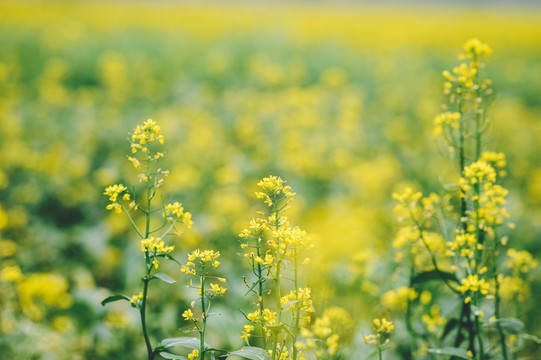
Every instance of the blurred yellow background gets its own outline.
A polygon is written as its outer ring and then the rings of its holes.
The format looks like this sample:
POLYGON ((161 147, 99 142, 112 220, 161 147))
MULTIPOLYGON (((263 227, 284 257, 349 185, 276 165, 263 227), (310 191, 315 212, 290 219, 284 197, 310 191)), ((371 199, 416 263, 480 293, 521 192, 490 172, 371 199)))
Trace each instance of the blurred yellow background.
MULTIPOLYGON (((140 275, 138 247, 127 219, 107 213, 103 188, 112 183, 136 184, 136 173, 126 157, 129 151, 128 132, 148 117, 157 120, 166 136, 166 163, 171 172, 165 190, 193 214, 194 228, 186 232, 176 251, 180 256, 200 245, 221 250, 231 292, 224 298, 221 309, 236 309, 243 296, 237 234, 247 225, 259 205, 254 196, 257 180, 269 174, 281 175, 298 192, 290 217, 310 234, 316 246, 307 282, 312 287, 318 310, 337 305, 346 308, 358 327, 381 310, 380 295, 397 286, 389 280, 394 268, 391 246, 397 225, 392 212, 392 193, 409 185, 426 193, 458 180, 453 168, 438 152, 431 123, 441 104, 441 71, 455 65, 462 43, 475 36, 494 48, 485 72, 493 80, 497 98, 489 113, 492 121, 490 149, 505 152, 508 159, 509 212, 518 227, 508 232, 514 248, 529 250, 539 258, 541 227, 541 97, 541 12, 538 7, 476 4, 442 5, 415 3, 373 5, 329 2, 279 3, 84 2, 5 2, 0 3, 0 265, 10 279, 24 276, 24 290, 6 281, 0 283, 1 327, 0 353, 19 359, 69 359, 134 358, 142 351, 136 314, 120 304, 105 309, 98 303, 110 293, 135 291, 140 275)), ((155 337, 176 336, 184 324, 178 313, 186 304, 181 274, 171 270, 180 284, 153 295, 151 311, 158 320, 151 330, 155 337)), ((241 315, 232 310, 226 311, 209 337, 224 346, 240 344, 241 315)), ((541 313, 535 306, 541 298, 539 279, 519 310, 529 332, 540 334, 541 313)), ((362 354, 365 345, 356 339, 351 345, 353 354, 362 354)))

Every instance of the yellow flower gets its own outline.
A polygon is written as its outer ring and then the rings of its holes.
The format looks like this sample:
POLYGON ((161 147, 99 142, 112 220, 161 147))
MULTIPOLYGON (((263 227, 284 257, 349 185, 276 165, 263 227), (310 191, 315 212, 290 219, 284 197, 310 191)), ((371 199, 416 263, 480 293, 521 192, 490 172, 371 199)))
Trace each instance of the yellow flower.
MULTIPOLYGON (((118 184, 109 186, 105 190, 104 195, 109 196, 109 200, 112 203, 108 205, 106 207, 107 210, 115 210, 116 213, 121 213, 122 211, 121 205, 118 201, 118 196, 126 191, 128 189, 122 184, 118 184)), ((129 193, 125 193, 122 200, 129 200, 129 193)))
POLYGON ((23 275, 19 267, 20 266, 13 265, 15 266, 9 266, 2 268, 1 272, 0 273, 0 280, 4 282, 12 282, 16 283, 22 280, 23 279, 23 275))
POLYGON ((174 246, 165 246, 164 242, 158 237, 149 237, 151 238, 141 240, 141 252, 145 253, 147 252, 155 254, 168 254, 174 250, 174 246))
POLYGON ((143 296, 141 291, 138 295, 133 295, 131 299, 130 298, 130 303, 136 303, 140 300, 142 300, 143 296))
POLYGON ((479 279, 477 274, 473 274, 475 275, 470 275, 465 278, 461 280, 461 285, 456 288, 464 294, 469 291, 472 292, 479 292, 484 295, 488 294, 489 288, 489 283, 483 279, 479 279))
POLYGON ((290 198, 297 194, 292 191, 292 187, 283 185, 287 182, 281 178, 276 176, 271 175, 268 177, 264 178, 256 184, 264 191, 260 192, 256 192, 256 197, 264 199, 264 201, 270 208, 275 202, 285 198, 290 198), (281 199, 279 195, 283 195, 281 199))
POLYGON ((244 331, 242 331, 241 339, 243 339, 246 343, 251 335, 251 331, 252 333, 254 331, 254 327, 252 325, 246 324, 244 326, 244 331))
POLYGON ((42 319, 46 312, 45 306, 50 306, 64 309, 69 308, 72 304, 73 300, 71 296, 68 292, 68 281, 62 276, 57 274, 47 273, 34 273, 20 281, 17 288, 21 307, 26 316, 32 320, 38 320, 42 319))
POLYGON ((193 311, 192 313, 191 309, 189 309, 185 310, 182 314, 182 316, 186 321, 194 319, 193 318, 193 311))
POLYGON ((217 284, 212 283, 210 284, 211 288, 211 291, 213 296, 223 295, 226 291, 227 289, 217 284))
POLYGON ((195 349, 189 354, 188 355, 188 359, 191 360, 199 359, 199 350, 195 349))

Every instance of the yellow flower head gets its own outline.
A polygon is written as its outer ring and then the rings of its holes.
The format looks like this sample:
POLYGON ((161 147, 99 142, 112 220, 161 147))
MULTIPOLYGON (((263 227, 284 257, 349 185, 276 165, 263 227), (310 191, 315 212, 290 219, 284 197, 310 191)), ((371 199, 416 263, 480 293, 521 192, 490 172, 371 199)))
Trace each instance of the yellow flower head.
POLYGON ((473 59, 475 55, 476 58, 477 57, 485 55, 489 55, 492 53, 492 49, 486 43, 482 43, 478 38, 474 38, 469 40, 464 44, 463 48, 466 53, 468 58, 473 59))
POLYGON ((165 246, 164 242, 158 237, 149 237, 151 238, 141 240, 141 251, 145 253, 152 253, 152 255, 157 254, 168 254, 174 250, 174 246, 165 246))
POLYGON ((256 192, 256 197, 264 199, 264 201, 269 207, 275 205, 275 203, 283 199, 288 198, 292 198, 295 194, 290 186, 283 186, 287 182, 281 178, 276 176, 271 175, 268 177, 264 178, 256 184, 264 191, 260 192, 256 192))
POLYGON ((191 309, 186 309, 182 314, 182 318, 183 316, 184 320, 189 321, 187 320, 192 320, 194 315, 191 309))
POLYGON ((195 349, 189 354, 188 355, 188 359, 190 360, 194 360, 199 359, 199 350, 195 349))
POLYGON ((158 135, 161 128, 156 122, 151 119, 146 120, 141 127, 139 124, 134 131, 131 138, 132 146, 132 152, 136 153, 140 148, 143 152, 146 146, 142 146, 157 141, 163 144, 164 140, 162 135, 158 135))
POLYGON ((187 274, 197 275, 196 267, 200 266, 204 268, 208 264, 213 267, 218 267, 221 263, 217 260, 220 256, 220 252, 216 252, 212 250, 201 250, 197 249, 188 254, 188 260, 186 264, 181 267, 181 271, 187 274))
POLYGON ((142 300, 143 296, 141 292, 137 295, 133 295, 131 299, 130 298, 130 303, 136 303, 140 300, 142 300))

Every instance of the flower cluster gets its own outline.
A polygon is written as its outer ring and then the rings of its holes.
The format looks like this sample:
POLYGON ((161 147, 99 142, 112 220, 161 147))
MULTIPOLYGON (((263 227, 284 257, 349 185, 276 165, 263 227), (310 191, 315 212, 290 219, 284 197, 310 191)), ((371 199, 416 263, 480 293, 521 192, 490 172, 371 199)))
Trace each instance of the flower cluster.
POLYGON ((422 192, 415 192, 410 188, 406 188, 403 194, 393 193, 393 199, 398 203, 393 210, 398 217, 398 221, 402 221, 406 219, 410 219, 412 217, 417 218, 421 216, 422 211, 418 205, 418 201, 422 198, 422 192))
POLYGON ((175 203, 170 203, 165 206, 164 211, 162 215, 167 221, 172 223, 176 221, 177 219, 181 221, 190 229, 193 223, 191 219, 192 217, 191 212, 185 212, 182 204, 178 202, 173 202, 175 203))
POLYGON ((168 254, 174 250, 174 246, 165 246, 165 242, 158 237, 151 237, 146 239, 141 240, 141 252, 151 254, 168 254))
POLYGON ((421 319, 426 328, 429 332, 434 333, 440 329, 446 324, 447 320, 446 318, 440 315, 440 309, 438 305, 431 305, 430 309, 428 314, 423 314, 421 319))
POLYGON ((73 298, 68 292, 68 282, 64 277, 58 274, 46 273, 35 273, 20 279, 17 287, 21 309, 28 318, 35 321, 40 320, 46 315, 46 309, 43 305, 63 309, 69 308, 73 302, 73 298))
POLYGON ((191 360, 196 360, 200 358, 200 353, 198 349, 193 349, 191 353, 189 354, 188 355, 188 359, 191 360))
POLYGON ((385 344, 389 342, 389 338, 390 334, 394 329, 394 324, 390 321, 385 318, 377 318, 373 320, 373 329, 375 333, 363 337, 366 344, 380 347, 385 344))
POLYGON ((281 297, 281 305, 284 310, 290 309, 293 310, 299 309, 303 315, 301 319, 307 323, 310 323, 311 319, 314 309, 312 305, 311 294, 311 289, 307 288, 300 288, 296 291, 290 291, 290 293, 286 295, 281 297))
POLYGON ((131 137, 131 148, 134 155, 139 149, 143 152, 148 152, 148 144, 157 141, 161 144, 165 143, 163 135, 158 135, 161 128, 153 119, 149 119, 144 122, 142 126, 138 125, 134 131, 131 137))
POLYGON ((122 200, 126 201, 130 201, 130 195, 127 191, 127 187, 122 184, 117 184, 109 186, 105 189, 104 195, 108 196, 110 202, 112 203, 106 206, 106 210, 115 210, 116 213, 122 213, 122 206, 119 200, 119 195, 123 194, 122 200))
POLYGON ((301 334, 306 340, 306 344, 301 344, 301 348, 308 350, 316 349, 315 354, 317 358, 321 358, 327 355, 335 355, 338 349, 339 334, 333 333, 330 318, 324 316, 316 319, 310 330, 306 328, 301 328, 301 334))
POLYGON ((496 180, 496 172, 493 167, 483 160, 479 160, 465 167, 463 172, 464 176, 460 179, 460 183, 462 188, 465 192, 470 191, 473 186, 478 186, 480 187, 485 186, 485 189, 491 186, 496 180))
MULTIPOLYGON (((489 291, 490 287, 489 283, 484 279, 480 279, 478 275, 474 274, 475 275, 469 275, 465 278, 461 280, 461 285, 456 288, 463 294, 467 293, 470 294, 480 293, 482 295, 487 295, 489 291)), ((471 297, 467 296, 464 301, 467 303, 471 301, 471 297)))
POLYGON ((215 268, 219 266, 220 262, 217 260, 220 256, 220 252, 216 252, 213 250, 201 250, 197 249, 188 255, 188 260, 186 264, 181 266, 181 271, 186 274, 190 275, 198 275, 198 269, 204 272, 206 264, 208 264, 215 268))
POLYGON ((519 276, 522 272, 522 274, 527 273, 537 266, 538 261, 532 257, 531 253, 527 251, 518 251, 514 249, 509 249, 507 252, 508 260, 505 262, 505 266, 512 271, 513 276, 519 276))
POLYGON ((287 182, 279 177, 270 175, 270 176, 263 179, 257 184, 262 190, 262 191, 256 193, 257 198, 264 199, 264 202, 270 207, 277 203, 279 201, 285 198, 292 198, 295 194, 290 186, 283 186, 287 182))
POLYGON ((129 301, 133 304, 139 304, 140 302, 143 298, 142 292, 141 292, 137 295, 133 295, 129 301))
POLYGON ((385 308, 391 310, 399 309, 406 310, 408 302, 417 298, 418 294, 414 289, 403 286, 393 290, 391 290, 383 294, 381 301, 385 308))
POLYGON ((441 134, 444 130, 449 131, 449 128, 455 130, 459 128, 459 122, 462 115, 458 112, 450 112, 448 111, 437 115, 434 119, 434 135, 436 136, 441 134))

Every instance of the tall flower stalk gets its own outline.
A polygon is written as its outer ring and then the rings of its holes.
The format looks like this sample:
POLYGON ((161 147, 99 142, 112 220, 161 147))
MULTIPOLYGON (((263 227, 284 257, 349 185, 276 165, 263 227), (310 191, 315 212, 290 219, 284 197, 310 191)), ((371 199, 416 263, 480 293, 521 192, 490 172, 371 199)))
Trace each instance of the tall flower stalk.
POLYGON ((142 185, 142 195, 138 196, 135 190, 130 191, 124 184, 116 184, 106 188, 104 194, 109 197, 110 204, 105 208, 119 214, 124 212, 140 239, 140 249, 143 254, 144 268, 142 279, 142 288, 139 294, 130 297, 123 295, 117 295, 111 296, 102 301, 103 306, 110 301, 127 300, 139 311, 143 336, 149 360, 154 359, 157 351, 153 348, 148 329, 147 316, 149 284, 151 280, 158 279, 168 283, 176 282, 166 274, 154 272, 159 268, 160 259, 169 259, 180 265, 171 255, 175 245, 166 245, 164 239, 168 239, 172 235, 180 236, 180 232, 176 228, 180 222, 190 228, 192 224, 190 212, 185 212, 180 202, 162 204, 154 209, 152 205, 158 191, 169 174, 169 170, 163 170, 157 166, 158 161, 164 157, 164 153, 159 151, 164 142, 164 137, 160 133, 160 127, 154 120, 150 119, 136 127, 130 138, 131 154, 127 158, 135 168, 143 170, 138 176, 139 181, 142 185), (137 225, 135 218, 141 214, 144 218, 144 228, 140 229, 137 225), (160 220, 155 219, 152 215, 161 210, 162 216, 160 220), (152 226, 156 222, 158 226, 152 226))
POLYGON ((258 212, 259 218, 251 220, 249 227, 240 233, 242 248, 248 250, 244 255, 249 261, 255 279, 251 282, 244 280, 249 292, 257 296, 256 309, 245 316, 250 323, 245 325, 241 336, 249 346, 254 330, 258 329, 261 339, 261 346, 268 351, 272 359, 296 359, 301 355, 299 336, 301 327, 310 320, 313 311, 310 289, 301 287, 299 270, 301 265, 309 262, 308 258, 301 259, 302 252, 308 247, 305 230, 291 226, 285 214, 289 208, 295 194, 282 178, 270 175, 257 183, 261 191, 256 192, 256 197, 262 199, 267 206, 267 212, 258 212), (292 265, 291 274, 284 275, 286 261, 292 265), (283 289, 293 287, 288 293, 283 289), (284 285, 284 278, 291 279, 284 285))
MULTIPOLYGON (((205 342, 205 337, 206 329, 212 303, 215 298, 224 294, 227 289, 219 284, 227 282, 225 278, 210 276, 209 271, 213 268, 217 268, 221 263, 217 260, 221 254, 212 250, 196 250, 189 254, 187 263, 181 267, 181 271, 186 274, 194 276, 198 279, 199 285, 195 286, 190 279, 190 287, 196 287, 198 290, 200 313, 200 317, 195 316, 192 309, 187 309, 182 315, 185 320, 189 321, 193 324, 194 328, 199 334, 199 348, 192 351, 188 356, 189 360, 198 359, 205 360, 208 349, 205 342), (213 278, 218 282, 211 282, 213 278)), ((192 302, 192 308, 196 307, 198 301, 192 302)))
MULTIPOLYGON (((490 124, 487 114, 490 103, 491 81, 483 77, 484 60, 492 51, 489 46, 473 38, 464 45, 464 53, 458 56, 463 62, 449 71, 443 72, 446 101, 442 107, 443 111, 434 118, 434 134, 443 139, 450 158, 457 170, 458 184, 441 190, 443 195, 430 194, 427 198, 409 188, 405 193, 393 195, 398 204, 394 210, 405 225, 400 231, 394 243, 399 252, 398 260, 407 259, 410 267, 409 288, 415 293, 427 294, 418 298, 408 299, 406 313, 406 325, 413 337, 413 348, 418 353, 431 352, 461 358, 490 359, 499 353, 504 360, 509 359, 508 334, 515 334, 517 330, 510 325, 521 323, 518 319, 502 318, 501 299, 501 288, 507 272, 503 255, 508 240, 499 230, 509 216, 506 209, 506 198, 508 191, 500 185, 500 180, 506 173, 504 169, 506 162, 504 154, 485 150, 486 134, 490 124), (440 281, 451 295, 460 301, 459 314, 452 314, 446 319, 439 316, 437 298, 430 293, 439 287, 433 281, 440 281), (414 323, 412 313, 421 311, 423 324, 414 323), (452 331, 456 332, 452 345, 437 349, 431 347, 445 346, 452 331), (414 343, 422 339, 423 345, 419 347, 414 343), (493 315, 487 320, 486 311, 493 315), (452 204, 458 204, 456 210, 452 204)), ((526 260, 528 269, 536 265, 526 260)))

